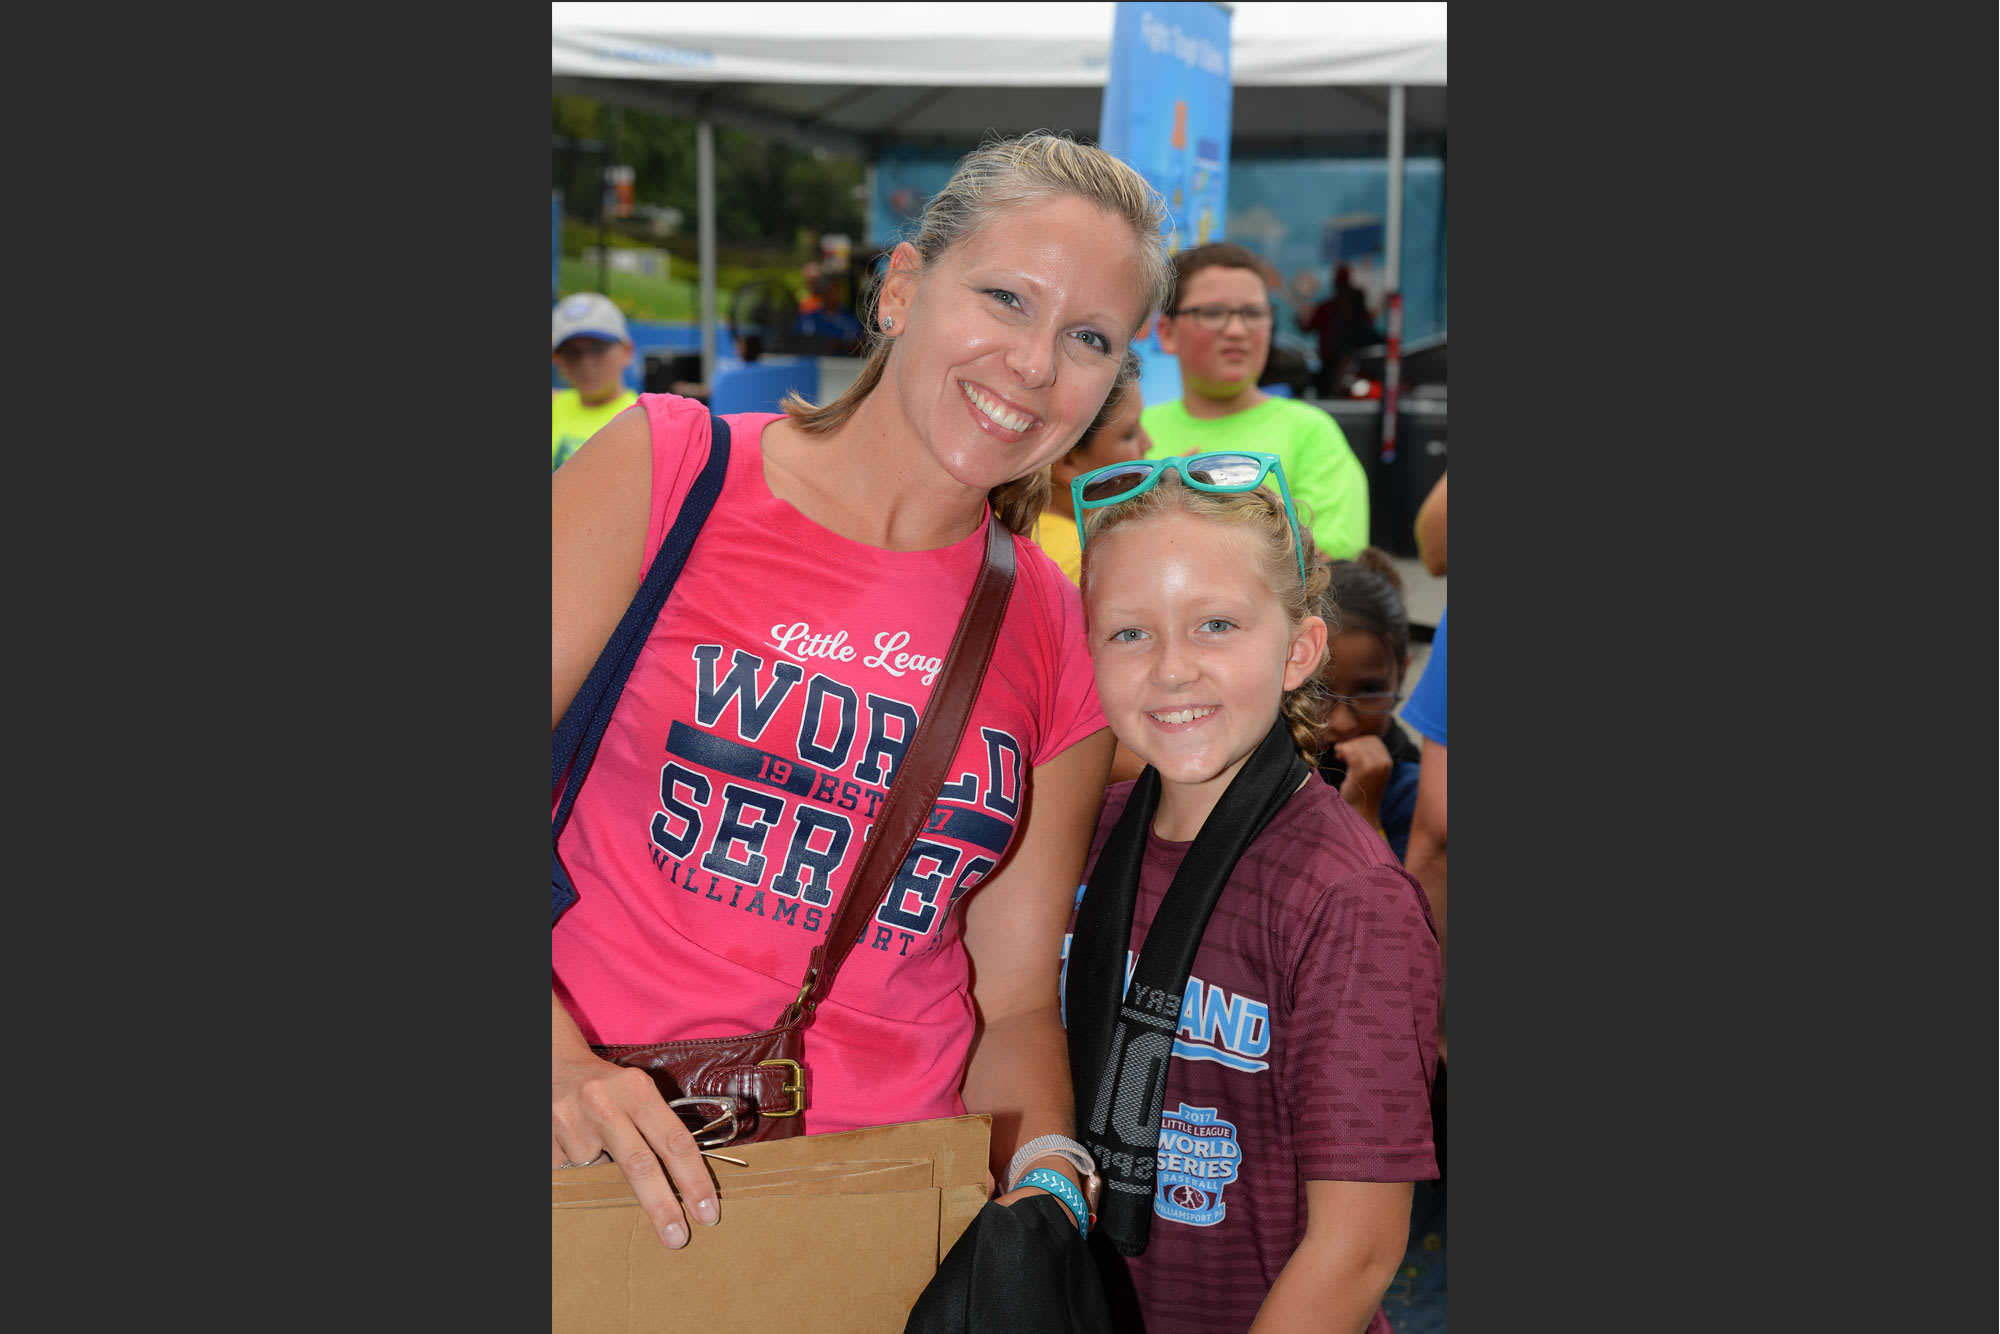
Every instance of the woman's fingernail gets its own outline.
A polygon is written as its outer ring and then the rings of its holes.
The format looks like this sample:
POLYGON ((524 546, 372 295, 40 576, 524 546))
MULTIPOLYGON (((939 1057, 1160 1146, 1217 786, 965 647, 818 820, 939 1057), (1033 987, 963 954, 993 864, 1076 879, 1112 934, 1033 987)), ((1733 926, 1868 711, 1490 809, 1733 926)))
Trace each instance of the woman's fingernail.
POLYGON ((687 1234, 680 1223, 670 1223, 663 1229, 662 1234, 666 1245, 670 1248, 678 1249, 686 1244, 687 1234))
POLYGON ((713 1226, 718 1220, 718 1208, 716 1202, 712 1199, 701 1199, 694 1206, 696 1215, 703 1224, 713 1226))

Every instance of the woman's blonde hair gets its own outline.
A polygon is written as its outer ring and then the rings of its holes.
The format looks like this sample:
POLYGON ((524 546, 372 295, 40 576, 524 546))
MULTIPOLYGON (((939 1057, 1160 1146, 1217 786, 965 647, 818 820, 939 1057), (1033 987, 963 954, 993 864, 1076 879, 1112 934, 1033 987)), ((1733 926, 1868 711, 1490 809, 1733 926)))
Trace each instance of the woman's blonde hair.
MULTIPOLYGON (((1011 207, 1067 196, 1078 197, 1112 214, 1129 227, 1138 245, 1146 301, 1137 328, 1168 302, 1174 274, 1161 235, 1166 214, 1162 197, 1132 168, 1105 151, 1058 134, 1039 132, 1017 138, 991 140, 961 160, 947 184, 929 201, 909 240, 927 267, 1011 207)), ((868 348, 866 365, 846 391, 831 402, 817 407, 793 392, 780 406, 808 434, 824 435, 843 425, 881 381, 894 345, 876 326, 875 307, 881 286, 878 280, 865 295, 868 348)), ((1001 523, 1018 534, 1030 535, 1050 493, 1049 469, 1045 468, 992 489, 989 498, 1001 523)), ((1114 391, 1136 375, 1137 358, 1127 358, 1121 365, 1114 391)))
MULTIPOLYGON (((1085 512, 1086 541, 1082 555, 1081 584, 1087 599, 1103 537, 1117 527, 1181 513, 1235 526, 1255 536, 1265 579, 1278 598, 1294 632, 1309 615, 1327 619, 1331 633, 1333 608, 1328 569, 1303 522, 1295 537, 1282 500, 1268 485, 1246 493, 1211 493, 1184 487, 1177 473, 1165 470, 1151 489, 1132 500, 1085 512), (1298 551, 1302 546, 1307 577, 1301 580, 1298 551)), ((1300 686, 1285 693, 1280 708, 1298 752, 1308 765, 1318 765, 1318 735, 1326 713, 1327 697, 1321 674, 1329 655, 1324 647, 1300 686)))

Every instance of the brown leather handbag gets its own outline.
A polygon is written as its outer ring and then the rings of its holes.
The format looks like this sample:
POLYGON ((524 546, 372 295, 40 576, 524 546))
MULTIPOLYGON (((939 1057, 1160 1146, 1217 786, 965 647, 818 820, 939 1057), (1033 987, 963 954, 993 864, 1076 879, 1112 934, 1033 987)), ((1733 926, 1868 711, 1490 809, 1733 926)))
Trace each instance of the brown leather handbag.
POLYGON ((859 940, 925 824, 959 746, 1003 620, 1015 576, 1013 537, 995 515, 990 518, 982 567, 909 748, 864 841, 864 847, 822 942, 813 947, 800 989, 769 1030, 729 1037, 684 1039, 648 1045, 593 1046, 603 1059, 650 1072, 668 1102, 697 1109, 708 1123, 696 1134, 703 1147, 777 1139, 805 1133, 805 1112, 811 1104, 810 1070, 804 1054, 804 1035, 845 958, 859 940))

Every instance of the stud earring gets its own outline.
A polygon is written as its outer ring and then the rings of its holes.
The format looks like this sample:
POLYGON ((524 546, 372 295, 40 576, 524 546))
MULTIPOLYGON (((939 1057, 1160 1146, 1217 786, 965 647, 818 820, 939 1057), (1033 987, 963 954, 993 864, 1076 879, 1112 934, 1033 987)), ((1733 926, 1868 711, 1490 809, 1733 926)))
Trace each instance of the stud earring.
POLYGON ((885 330, 894 328, 895 321, 893 316, 885 316, 881 322, 885 330))

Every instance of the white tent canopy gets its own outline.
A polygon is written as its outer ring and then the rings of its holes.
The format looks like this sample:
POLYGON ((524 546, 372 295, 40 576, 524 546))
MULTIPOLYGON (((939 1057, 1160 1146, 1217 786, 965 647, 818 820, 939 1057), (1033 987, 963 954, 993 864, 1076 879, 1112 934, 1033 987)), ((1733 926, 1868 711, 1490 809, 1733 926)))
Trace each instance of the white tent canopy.
MULTIPOLYGON (((887 142, 968 145, 991 129, 1010 134, 1048 127, 1095 136, 1106 76, 1114 10, 1113 4, 556 4, 552 8, 552 72, 555 89, 695 117, 863 157, 887 142)), ((1334 138, 1383 134, 1387 129, 1386 87, 1407 86, 1408 131, 1443 129, 1446 70, 1445 4, 1241 3, 1232 12, 1231 77, 1236 90, 1232 130, 1237 152, 1262 146, 1305 150, 1334 138)))
MULTIPOLYGON (((1112 3, 810 4, 682 4, 552 3, 552 90, 696 119, 702 182, 704 371, 713 366, 712 127, 715 123, 868 160, 889 143, 968 149, 986 134, 1051 129, 1096 138, 1116 7, 1112 3)), ((1398 180, 1404 136, 1444 131, 1446 107, 1446 5, 1442 3, 1239 3, 1231 6, 1232 153, 1327 151, 1337 145, 1380 144, 1398 180)))

